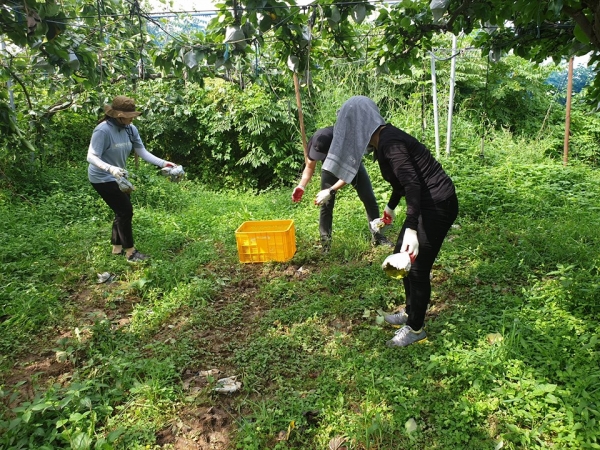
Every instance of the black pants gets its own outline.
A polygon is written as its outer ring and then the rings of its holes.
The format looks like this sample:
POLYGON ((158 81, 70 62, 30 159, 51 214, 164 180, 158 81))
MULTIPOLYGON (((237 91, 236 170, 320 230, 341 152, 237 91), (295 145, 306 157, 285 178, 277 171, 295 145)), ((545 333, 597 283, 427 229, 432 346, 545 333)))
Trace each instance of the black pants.
POLYGON ((133 209, 129 194, 123 193, 119 188, 117 182, 107 182, 105 183, 91 183, 94 188, 115 214, 112 229, 111 243, 114 245, 121 245, 125 248, 130 248, 134 247, 132 227, 133 209))
MULTIPOLYGON (((417 231, 419 246, 418 256, 411 268, 407 277, 403 278, 406 300, 406 312, 408 316, 407 324, 414 330, 420 330, 424 323, 427 308, 430 302, 431 294, 430 272, 444 240, 451 226, 454 222, 458 214, 458 199, 454 194, 452 197, 429 208, 422 208, 417 231)), ((394 253, 399 252, 406 228, 403 228, 398 238, 394 253)))
MULTIPOLYGON (((365 208, 367 216, 369 222, 379 217, 379 209, 369 176, 362 162, 356 175, 350 184, 353 186, 365 208)), ((335 193, 325 205, 321 206, 320 211, 319 231, 322 239, 330 240, 332 232, 333 210, 335 203, 335 193)), ((331 188, 339 179, 330 172, 322 169, 321 174, 321 188, 322 190, 331 188)))

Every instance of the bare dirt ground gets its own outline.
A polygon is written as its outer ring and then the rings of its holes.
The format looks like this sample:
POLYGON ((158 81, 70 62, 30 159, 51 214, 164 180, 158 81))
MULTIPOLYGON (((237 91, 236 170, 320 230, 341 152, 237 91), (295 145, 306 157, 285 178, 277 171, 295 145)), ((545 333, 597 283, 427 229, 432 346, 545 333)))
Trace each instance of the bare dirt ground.
MULTIPOLYGON (((277 277, 305 277, 310 271, 292 265, 277 269, 273 266, 247 264, 242 266, 243 279, 225 287, 214 301, 213 307, 218 311, 242 299, 252 302, 253 308, 245 308, 242 325, 233 327, 216 325, 209 330, 204 330, 197 334, 198 341, 211 350, 212 367, 209 372, 203 367, 188 369, 181 374, 182 386, 185 392, 192 397, 214 386, 214 381, 233 372, 235 368, 228 366, 228 346, 231 342, 242 343, 254 332, 252 323, 264 313, 266 307, 255 300, 259 288, 257 279, 277 277)), ((156 434, 156 444, 166 449, 229 450, 239 411, 234 405, 235 399, 231 394, 211 395, 211 405, 186 406, 179 410, 168 424, 156 434)), ((20 355, 10 371, 0 381, 8 390, 13 386, 17 394, 7 406, 12 407, 32 398, 38 390, 56 383, 64 385, 69 383, 76 368, 69 357, 60 348, 60 342, 75 338, 75 331, 72 327, 58 327, 38 338, 31 351, 20 355)), ((131 313, 140 299, 128 294, 120 296, 120 291, 127 292, 125 284, 117 279, 104 283, 99 283, 94 280, 83 280, 70 297, 70 304, 74 305, 68 323, 78 323, 78 339, 85 341, 89 336, 89 329, 98 319, 109 320, 113 328, 126 328, 131 320, 131 313)), ((180 327, 175 316, 172 323, 162 327, 152 339, 159 341, 176 338, 180 327)))

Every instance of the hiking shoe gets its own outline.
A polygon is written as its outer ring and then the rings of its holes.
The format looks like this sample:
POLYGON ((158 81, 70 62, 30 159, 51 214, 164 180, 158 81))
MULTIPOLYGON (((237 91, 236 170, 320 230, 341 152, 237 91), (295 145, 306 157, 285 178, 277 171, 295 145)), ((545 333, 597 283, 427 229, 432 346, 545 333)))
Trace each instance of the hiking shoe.
POLYGON ((391 347, 405 347, 416 342, 422 341, 427 337, 425 332, 423 328, 415 332, 410 326, 406 325, 396 332, 394 337, 390 340, 386 342, 386 346, 391 347))
POLYGON ((392 314, 385 315, 384 318, 385 322, 392 325, 397 325, 397 326, 406 324, 408 320, 408 316, 403 307, 399 312, 392 314))
POLYGON ((373 246, 377 246, 381 245, 383 246, 392 247, 392 248, 396 245, 390 241, 387 237, 380 233, 376 233, 375 235, 374 233, 372 240, 372 244, 373 246))
POLYGON ((151 257, 142 253, 137 250, 134 250, 134 251, 127 259, 128 262, 133 263, 142 262, 147 260, 151 257))

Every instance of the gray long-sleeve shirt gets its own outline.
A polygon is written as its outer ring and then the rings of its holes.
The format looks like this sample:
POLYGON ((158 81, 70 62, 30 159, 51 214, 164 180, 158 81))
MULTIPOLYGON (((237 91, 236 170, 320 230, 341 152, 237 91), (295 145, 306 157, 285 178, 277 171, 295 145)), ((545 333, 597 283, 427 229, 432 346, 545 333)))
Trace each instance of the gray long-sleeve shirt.
POLYGON ((159 167, 164 167, 166 161, 155 156, 146 150, 137 129, 134 125, 128 125, 131 136, 131 140, 126 129, 107 120, 97 125, 93 132, 87 155, 87 161, 90 163, 88 167, 88 178, 91 183, 102 183, 115 181, 114 176, 107 171, 111 166, 115 166, 126 169, 126 161, 132 149, 144 160, 159 167))

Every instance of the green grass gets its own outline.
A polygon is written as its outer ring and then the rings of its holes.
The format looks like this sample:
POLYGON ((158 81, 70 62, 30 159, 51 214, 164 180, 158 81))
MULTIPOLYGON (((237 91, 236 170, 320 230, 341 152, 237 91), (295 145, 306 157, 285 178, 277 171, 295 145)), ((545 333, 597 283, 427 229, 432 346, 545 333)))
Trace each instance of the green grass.
MULTIPOLYGON (((0 304, 1 448, 168 448, 166 430, 186 440, 210 431, 189 418, 217 407, 229 419, 221 425, 230 440, 229 449, 324 449, 334 437, 344 437, 349 449, 478 449, 599 448, 600 385, 597 325, 600 314, 600 174, 578 163, 569 166, 544 158, 544 142, 513 141, 510 135, 496 133, 486 145, 486 158, 478 158, 479 147, 442 160, 457 185, 461 211, 433 270, 433 292, 425 343, 400 350, 384 347, 394 330, 381 325, 380 314, 404 302, 401 285, 387 278, 379 268, 387 250, 370 246, 364 211, 353 189, 343 189, 336 205, 332 250, 324 256, 318 250, 318 210, 311 202, 319 188, 317 178, 310 184, 301 205, 290 202, 291 189, 275 189, 265 192, 213 191, 189 181, 172 185, 145 166, 138 170, 134 223, 137 247, 152 255, 152 263, 135 267, 109 254, 110 212, 85 181, 82 167, 74 168, 67 181, 23 199, 1 192, 0 304), (243 221, 266 219, 295 219, 298 252, 289 263, 239 264, 233 232, 243 221), (198 371, 215 368, 242 381, 241 392, 227 397, 213 392, 215 377, 197 383, 197 390, 189 389, 190 380, 199 380, 198 371), (112 284, 97 284, 97 274, 108 271, 117 277, 112 284)), ((382 207, 389 192, 372 162, 366 162, 382 207)), ((398 233, 403 214, 400 208, 392 233, 398 233)))

